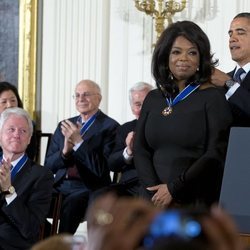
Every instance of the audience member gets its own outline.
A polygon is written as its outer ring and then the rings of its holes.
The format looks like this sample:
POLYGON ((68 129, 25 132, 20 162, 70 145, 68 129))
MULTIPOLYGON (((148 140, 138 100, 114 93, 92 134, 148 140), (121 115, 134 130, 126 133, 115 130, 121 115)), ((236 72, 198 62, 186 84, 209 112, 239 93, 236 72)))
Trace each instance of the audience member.
POLYGON ((225 87, 226 91, 226 96, 231 106, 234 118, 233 126, 250 126, 250 62, 250 12, 240 13, 234 17, 231 23, 229 31, 229 47, 231 54, 232 60, 236 62, 236 66, 233 71, 232 71, 227 74, 218 69, 215 70, 212 76, 212 83, 216 85, 225 87))
POLYGON ((33 128, 32 122, 27 112, 20 108, 9 108, 1 113, 0 120, 0 142, 3 152, 3 157, 1 158, 0 177, 0 249, 9 250, 20 249, 28 249, 38 240, 39 234, 40 226, 44 221, 49 209, 53 185, 53 176, 51 171, 34 163, 25 153, 26 148, 30 141, 33 128))
MULTIPOLYGON (((13 85, 7 82, 0 82, 0 114, 7 108, 14 107, 18 107, 23 108, 23 104, 18 93, 18 92, 17 88, 13 85)), ((33 132, 30 143, 26 149, 26 153, 30 159, 34 160, 35 158, 37 146, 36 129, 35 123, 33 121, 33 132)), ((2 155, 2 151, 0 147, 0 155, 2 155)))
POLYGON ((143 82, 138 82, 131 87, 129 91, 129 99, 132 112, 135 115, 136 119, 128 122, 119 127, 117 131, 114 150, 110 156, 108 162, 110 170, 116 173, 121 173, 121 176, 119 180, 119 184, 114 186, 119 189, 122 194, 131 195, 137 195, 139 187, 139 182, 133 160, 133 145, 136 122, 139 117, 143 101, 150 90, 151 91, 153 88, 153 86, 147 83, 143 82))
POLYGON ((88 202, 89 197, 94 190, 107 186, 111 183, 110 177, 110 173, 107 162, 114 144, 115 134, 117 128, 119 124, 102 112, 99 107, 102 98, 100 87, 94 82, 90 80, 82 80, 76 86, 74 95, 76 108, 80 115, 61 121, 58 125, 52 138, 45 161, 45 166, 51 169, 55 175, 55 180, 54 187, 56 191, 63 194, 63 202, 60 217, 60 221, 59 232, 65 232, 74 234, 84 216, 88 202))
POLYGON ((156 207, 146 200, 132 197, 118 197, 111 193, 107 193, 103 196, 99 196, 89 207, 87 212, 88 232, 88 250, 147 250, 215 250, 223 250, 227 249, 236 250, 242 250, 246 249, 241 241, 234 223, 229 215, 228 215, 219 207, 213 206, 210 211, 202 211, 183 209, 170 209, 164 210, 156 207), (174 219, 172 214, 182 215, 182 218, 178 217, 174 219), (188 226, 190 230, 186 230, 188 226))
POLYGON ((172 24, 163 32, 156 45, 152 60, 152 72, 156 81, 157 89, 150 92, 145 99, 140 116, 137 123, 134 147, 134 159, 139 178, 142 184, 141 196, 151 199, 156 206, 208 206, 217 200, 219 195, 224 166, 224 160, 227 146, 229 129, 232 121, 232 117, 229 105, 221 91, 210 83, 212 71, 215 64, 210 53, 210 44, 206 35, 199 26, 190 21, 180 21, 172 24))

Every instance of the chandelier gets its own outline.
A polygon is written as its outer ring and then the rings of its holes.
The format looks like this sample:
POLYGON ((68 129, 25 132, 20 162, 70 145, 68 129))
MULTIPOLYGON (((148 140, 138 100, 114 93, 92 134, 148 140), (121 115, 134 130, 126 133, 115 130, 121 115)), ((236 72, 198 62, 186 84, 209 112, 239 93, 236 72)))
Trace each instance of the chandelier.
POLYGON ((165 27, 165 20, 169 24, 173 23, 172 22, 172 18, 175 14, 176 12, 180 12, 184 10, 186 6, 186 0, 177 1, 171 0, 134 0, 135 4, 135 7, 140 11, 144 12, 148 15, 152 16, 152 17, 155 21, 155 28, 157 35, 157 41, 165 27))

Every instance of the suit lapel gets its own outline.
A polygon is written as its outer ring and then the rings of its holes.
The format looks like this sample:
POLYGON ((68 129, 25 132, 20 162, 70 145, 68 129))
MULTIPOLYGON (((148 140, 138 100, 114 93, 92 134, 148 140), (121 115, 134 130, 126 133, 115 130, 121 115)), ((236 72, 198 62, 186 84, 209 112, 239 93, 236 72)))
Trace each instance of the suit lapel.
POLYGON ((242 82, 241 85, 247 89, 250 90, 250 71, 249 71, 242 82))

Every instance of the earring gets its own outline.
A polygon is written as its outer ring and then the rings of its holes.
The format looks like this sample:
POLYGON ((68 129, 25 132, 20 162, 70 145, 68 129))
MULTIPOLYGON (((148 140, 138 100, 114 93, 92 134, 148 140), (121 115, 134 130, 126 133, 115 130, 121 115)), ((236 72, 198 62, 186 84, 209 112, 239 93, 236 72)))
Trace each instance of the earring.
POLYGON ((172 73, 171 71, 169 75, 171 80, 175 79, 174 78, 172 73))
POLYGON ((195 70, 198 72, 199 71, 199 67, 195 70))

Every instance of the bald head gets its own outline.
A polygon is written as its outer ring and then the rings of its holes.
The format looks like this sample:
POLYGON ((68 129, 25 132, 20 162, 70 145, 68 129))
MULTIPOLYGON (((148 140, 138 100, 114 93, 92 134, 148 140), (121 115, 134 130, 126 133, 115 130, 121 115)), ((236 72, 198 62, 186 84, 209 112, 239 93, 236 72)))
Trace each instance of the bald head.
POLYGON ((90 117, 98 111, 100 103, 102 98, 101 94, 101 90, 98 84, 91 80, 82 80, 76 85, 75 92, 75 102, 76 108, 78 111, 82 116, 84 120, 88 119, 90 117))
POLYGON ((82 80, 77 84, 75 89, 78 89, 76 88, 80 85, 87 85, 94 89, 95 89, 95 91, 101 95, 101 89, 99 85, 95 82, 91 80, 87 79, 83 80, 82 80))

